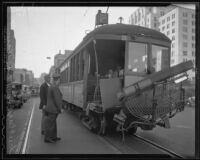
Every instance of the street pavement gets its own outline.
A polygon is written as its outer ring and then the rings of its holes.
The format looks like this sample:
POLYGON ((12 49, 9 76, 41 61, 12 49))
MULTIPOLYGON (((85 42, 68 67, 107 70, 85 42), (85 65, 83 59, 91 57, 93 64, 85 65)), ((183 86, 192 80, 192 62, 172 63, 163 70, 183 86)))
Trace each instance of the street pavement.
POLYGON ((185 107, 184 111, 179 113, 174 117, 170 119, 171 128, 167 129, 158 126, 151 131, 144 131, 138 128, 137 135, 141 136, 158 144, 169 149, 174 152, 184 156, 185 157, 190 158, 194 158, 195 154, 195 107, 191 108, 192 107, 185 107))
POLYGON ((28 122, 31 112, 32 106, 33 108, 33 103, 35 98, 31 98, 25 103, 24 103, 22 107, 18 109, 13 109, 8 111, 6 122, 6 129, 7 153, 10 154, 18 154, 22 151, 21 150, 23 143, 24 138, 28 124, 28 122))
MULTIPOLYGON (((77 115, 69 111, 65 111, 58 116, 57 122, 58 132, 58 136, 61 137, 61 141, 59 141, 53 144, 45 143, 44 138, 41 134, 41 118, 42 114, 40 109, 39 111, 39 97, 35 98, 32 98, 22 106, 22 108, 14 110, 8 114, 7 119, 7 136, 6 134, 7 142, 7 154, 17 154, 21 153, 30 154, 118 154, 125 153, 134 154, 146 152, 141 148, 142 144, 141 143, 137 145, 137 141, 134 141, 127 149, 126 144, 128 145, 129 141, 127 141, 123 145, 119 139, 121 138, 109 137, 112 143, 107 142, 104 138, 92 133, 82 124, 77 115)), ((195 149, 195 108, 186 107, 184 111, 178 114, 170 120, 171 125, 171 129, 166 129, 158 126, 151 131, 144 131, 138 128, 137 135, 141 136, 152 141, 177 153, 186 157, 190 158, 194 157, 195 149)), ((148 148, 149 151, 146 153, 157 153, 158 152, 148 148)), ((132 143, 132 140, 129 142, 132 143)))
POLYGON ((64 111, 63 113, 59 115, 57 120, 58 136, 61 137, 61 141, 57 141, 56 143, 46 143, 44 142, 44 138, 41 134, 41 118, 42 114, 38 107, 39 102, 39 98, 35 101, 35 106, 33 110, 33 114, 30 126, 30 130, 28 134, 28 140, 26 146, 26 154, 112 154, 121 153, 118 150, 101 138, 97 135, 92 133, 85 127, 74 113, 68 111, 64 111))

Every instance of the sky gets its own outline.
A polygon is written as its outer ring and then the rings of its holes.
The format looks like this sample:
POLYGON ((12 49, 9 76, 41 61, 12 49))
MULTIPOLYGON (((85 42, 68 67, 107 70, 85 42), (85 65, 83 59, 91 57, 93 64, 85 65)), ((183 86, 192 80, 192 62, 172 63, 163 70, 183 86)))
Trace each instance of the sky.
MULTIPOLYGON (((108 9, 109 18, 107 23, 112 24, 119 23, 119 18, 120 16, 124 18, 123 23, 128 24, 128 19, 133 12, 138 8, 136 7, 95 7, 83 7, 78 7, 11 7, 11 27, 14 31, 16 42, 16 51, 15 68, 25 68, 33 71, 35 79, 36 78, 40 77, 41 73, 49 73, 49 69, 53 64, 54 56, 59 53, 59 49, 63 55, 64 50, 73 50, 82 40, 88 31, 92 31, 95 27, 95 17, 99 9, 104 13, 108 9), (47 57, 51 57, 51 59, 47 59, 47 57)), ((186 7, 192 8, 194 6, 190 7, 187 3, 186 7)))
MULTIPOLYGON (((35 77, 40 77, 40 74, 45 72, 48 73, 50 68, 53 64, 53 60, 55 55, 61 50, 62 55, 65 50, 73 50, 80 43, 87 32, 92 31, 95 27, 95 17, 98 11, 106 12, 107 7, 11 7, 11 27, 14 31, 16 42, 16 55, 15 68, 25 68, 33 71, 35 77), (47 59, 47 57, 51 57, 51 59, 47 59)), ((117 23, 120 21, 118 19, 121 15, 124 19, 123 23, 128 23, 128 18, 135 9, 137 7, 109 7, 108 9, 109 19, 108 23, 111 24, 117 23)))

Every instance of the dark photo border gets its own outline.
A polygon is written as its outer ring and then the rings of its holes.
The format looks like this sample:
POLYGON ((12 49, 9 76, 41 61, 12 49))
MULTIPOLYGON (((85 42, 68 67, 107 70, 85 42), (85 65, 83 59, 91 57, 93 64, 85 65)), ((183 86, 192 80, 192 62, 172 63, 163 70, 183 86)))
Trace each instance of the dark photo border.
POLYGON ((25 155, 19 154, 11 155, 6 153, 6 117, 7 113, 6 94, 6 82, 7 84, 6 77, 7 73, 6 62, 6 48, 7 42, 6 44, 7 30, 7 7, 22 6, 26 7, 27 6, 35 6, 33 7, 42 6, 136 6, 134 7, 141 6, 166 6, 173 3, 180 4, 195 4, 196 6, 196 62, 196 66, 195 89, 195 96, 196 100, 195 105, 195 142, 196 140, 195 147, 195 159, 199 159, 200 141, 199 139, 200 131, 199 123, 200 121, 199 103, 200 99, 199 93, 200 89, 200 76, 199 72, 200 70, 199 66, 200 62, 200 45, 199 41, 200 33, 200 3, 197 1, 185 1, 181 2, 177 1, 152 1, 154 2, 146 1, 135 2, 131 1, 105 1, 107 0, 101 1, 74 1, 67 2, 63 0, 57 1, 44 0, 38 1, 40 0, 29 1, 17 0, 19 1, 12 0, 7 1, 3 1, 1 8, 2 22, 1 26, 2 42, 1 40, 2 45, 1 63, 0 62, 1 68, 1 83, 0 81, 1 87, 1 118, 2 122, 1 124, 2 132, 1 139, 2 143, 1 156, 2 159, 26 159, 30 158, 37 159, 52 159, 59 158, 82 159, 136 159, 143 158, 141 159, 152 158, 167 159, 171 157, 164 155, 129 155, 125 154, 119 155, 114 155, 110 154, 106 155, 102 154, 103 155, 86 155, 88 154, 81 155, 77 154, 77 155, 70 154, 54 155, 37 155, 29 154, 25 155))

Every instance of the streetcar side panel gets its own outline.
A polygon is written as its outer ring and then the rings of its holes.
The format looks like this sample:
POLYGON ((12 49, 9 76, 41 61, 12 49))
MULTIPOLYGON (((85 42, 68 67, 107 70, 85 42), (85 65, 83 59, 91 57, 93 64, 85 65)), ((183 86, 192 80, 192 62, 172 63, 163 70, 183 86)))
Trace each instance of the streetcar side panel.
POLYGON ((64 84, 66 85, 61 85, 60 88, 61 91, 63 96, 63 100, 69 103, 72 103, 73 101, 73 93, 72 95, 73 91, 72 93, 73 89, 73 86, 69 84, 64 84))
POLYGON ((83 102, 84 104, 83 99, 83 81, 79 81, 73 84, 73 93, 70 94, 73 95, 73 104, 77 106, 82 108, 83 106, 83 102))

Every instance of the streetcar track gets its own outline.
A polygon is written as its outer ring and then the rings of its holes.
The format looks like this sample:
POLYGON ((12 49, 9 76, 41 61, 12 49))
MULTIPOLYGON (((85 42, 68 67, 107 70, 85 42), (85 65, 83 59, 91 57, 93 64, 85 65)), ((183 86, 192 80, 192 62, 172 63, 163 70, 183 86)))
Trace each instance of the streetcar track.
MULTIPOLYGON (((121 136, 117 137, 118 141, 117 143, 120 143, 120 139, 121 140, 121 144, 122 146, 119 145, 119 144, 115 144, 116 138, 115 140, 116 136, 113 140, 113 137, 97 135, 99 139, 105 142, 107 146, 110 146, 116 153, 117 154, 124 154, 121 147, 126 147, 126 149, 133 150, 132 145, 134 140, 128 141, 131 143, 127 144, 127 143, 122 141, 121 136)), ((156 149, 168 154, 170 156, 173 158, 184 158, 184 157, 160 145, 155 143, 155 142, 148 140, 138 135, 132 135, 131 137, 133 138, 134 137, 138 139, 139 141, 144 142, 147 144, 149 144, 156 149)), ((133 155, 136 154, 145 154, 147 153, 142 153, 141 151, 141 153, 137 151, 134 152, 136 153, 132 153, 133 155)), ((125 142, 126 140, 126 135, 125 137, 125 142)))
POLYGON ((150 144, 155 147, 160 149, 161 150, 162 150, 170 154, 171 155, 176 157, 177 158, 184 158, 184 157, 168 149, 167 148, 155 143, 156 142, 154 142, 150 140, 148 140, 138 135, 134 135, 132 136, 138 138, 138 139, 143 141, 149 144, 150 144))

